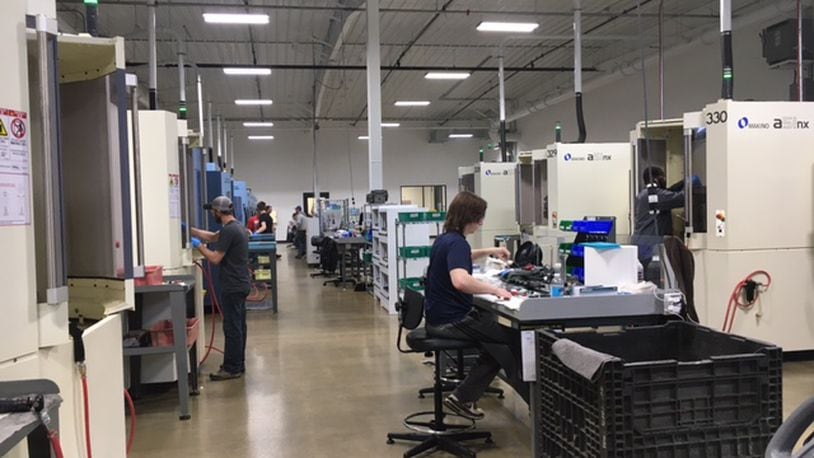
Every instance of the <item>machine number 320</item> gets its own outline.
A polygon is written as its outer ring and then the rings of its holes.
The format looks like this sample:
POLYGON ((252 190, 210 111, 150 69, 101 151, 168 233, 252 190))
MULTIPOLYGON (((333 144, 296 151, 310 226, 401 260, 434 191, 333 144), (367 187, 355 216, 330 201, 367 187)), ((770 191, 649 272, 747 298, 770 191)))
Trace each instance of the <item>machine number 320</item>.
POLYGON ((728 113, 724 110, 722 111, 715 111, 706 113, 706 124, 708 125, 715 124, 726 123, 728 118, 728 113))

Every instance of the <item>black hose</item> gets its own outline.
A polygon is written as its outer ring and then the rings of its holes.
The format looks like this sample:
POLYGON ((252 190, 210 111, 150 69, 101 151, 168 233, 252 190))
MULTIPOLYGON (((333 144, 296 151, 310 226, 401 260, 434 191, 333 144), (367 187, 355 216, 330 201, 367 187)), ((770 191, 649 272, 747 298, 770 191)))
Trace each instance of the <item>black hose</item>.
POLYGON ((582 96, 582 92, 576 92, 576 111, 579 134, 578 138, 577 143, 585 143, 587 135, 583 109, 582 96))
POLYGON ((734 80, 733 67, 733 62, 732 39, 731 31, 724 31, 722 34, 722 62, 723 66, 722 83, 722 91, 721 95, 722 99, 727 100, 733 99, 734 80))

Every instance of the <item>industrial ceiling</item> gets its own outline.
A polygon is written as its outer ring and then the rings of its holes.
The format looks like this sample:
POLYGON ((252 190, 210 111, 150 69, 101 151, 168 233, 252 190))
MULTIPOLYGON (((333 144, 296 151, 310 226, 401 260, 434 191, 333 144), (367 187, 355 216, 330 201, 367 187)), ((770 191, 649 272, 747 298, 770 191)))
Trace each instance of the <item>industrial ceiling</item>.
MULTIPOLYGON (((166 0, 158 2, 159 107, 173 111, 177 107, 179 87, 176 65, 179 38, 184 43, 187 64, 199 66, 187 68, 187 95, 191 114, 198 110, 194 85, 197 72, 202 76, 206 101, 211 101, 215 112, 234 124, 240 121, 273 121, 279 125, 310 126, 315 114, 319 124, 364 125, 366 118, 366 17, 364 0, 166 0), (202 14, 213 13, 268 13, 270 23, 262 25, 205 24, 202 14), (231 76, 223 74, 223 66, 256 66, 272 67, 270 76, 231 76), (236 106, 234 99, 273 99, 272 106, 256 107, 236 106)), ((497 56, 502 48, 506 70, 506 92, 509 114, 539 101, 573 90, 572 0, 380 0, 383 120, 425 126, 487 126, 498 120, 497 56), (478 23, 485 21, 539 22, 537 30, 526 36, 476 31, 478 23), (463 81, 434 81, 423 78, 429 68, 467 67, 472 75, 463 81), (432 103, 424 107, 395 107, 395 100, 426 100, 432 103)), ((583 62, 585 82, 638 60, 642 44, 648 56, 658 52, 660 22, 664 50, 686 43, 718 27, 718 2, 703 0, 583 0, 583 62)), ((146 84, 148 73, 147 0, 99 0, 99 35, 125 37, 128 67, 146 84)), ((60 27, 77 32, 84 31, 84 7, 81 0, 58 0, 60 27)), ((733 1, 734 17, 771 5, 771 0, 733 1)))

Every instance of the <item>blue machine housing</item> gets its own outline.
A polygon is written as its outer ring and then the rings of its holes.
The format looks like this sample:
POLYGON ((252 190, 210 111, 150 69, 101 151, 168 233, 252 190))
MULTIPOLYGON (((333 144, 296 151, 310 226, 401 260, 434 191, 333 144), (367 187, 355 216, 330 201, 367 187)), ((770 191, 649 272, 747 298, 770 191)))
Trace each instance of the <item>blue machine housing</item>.
POLYGON ((248 220, 248 216, 252 210, 248 207, 249 203, 249 197, 247 185, 246 181, 237 181, 233 181, 233 198, 232 198, 235 210, 235 218, 245 226, 248 220))

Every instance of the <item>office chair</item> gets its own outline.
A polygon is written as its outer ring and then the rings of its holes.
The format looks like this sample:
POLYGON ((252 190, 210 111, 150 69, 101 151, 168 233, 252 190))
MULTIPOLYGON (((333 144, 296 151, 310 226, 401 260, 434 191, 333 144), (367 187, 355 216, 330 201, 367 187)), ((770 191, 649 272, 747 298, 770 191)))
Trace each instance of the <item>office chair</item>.
POLYGON ((401 433, 387 433, 387 443, 392 445, 396 439, 420 443, 403 454, 405 458, 412 457, 430 451, 444 451, 460 457, 475 458, 477 454, 464 446, 459 442, 483 439, 488 444, 493 443, 490 431, 470 431, 476 422, 443 411, 443 386, 440 355, 442 351, 451 351, 472 348, 476 345, 473 341, 436 338, 428 335, 425 328, 417 329, 423 319, 424 299, 422 294, 408 287, 403 298, 398 307, 400 323, 397 340, 397 349, 403 353, 418 353, 433 352, 435 356, 434 385, 434 410, 410 414, 404 420, 404 426, 415 432, 401 433), (402 349, 401 344, 402 330, 407 330, 406 342, 410 349, 402 349), (449 417, 465 421, 453 423, 445 420, 449 417), (431 416, 430 421, 419 421, 422 416, 431 416))

